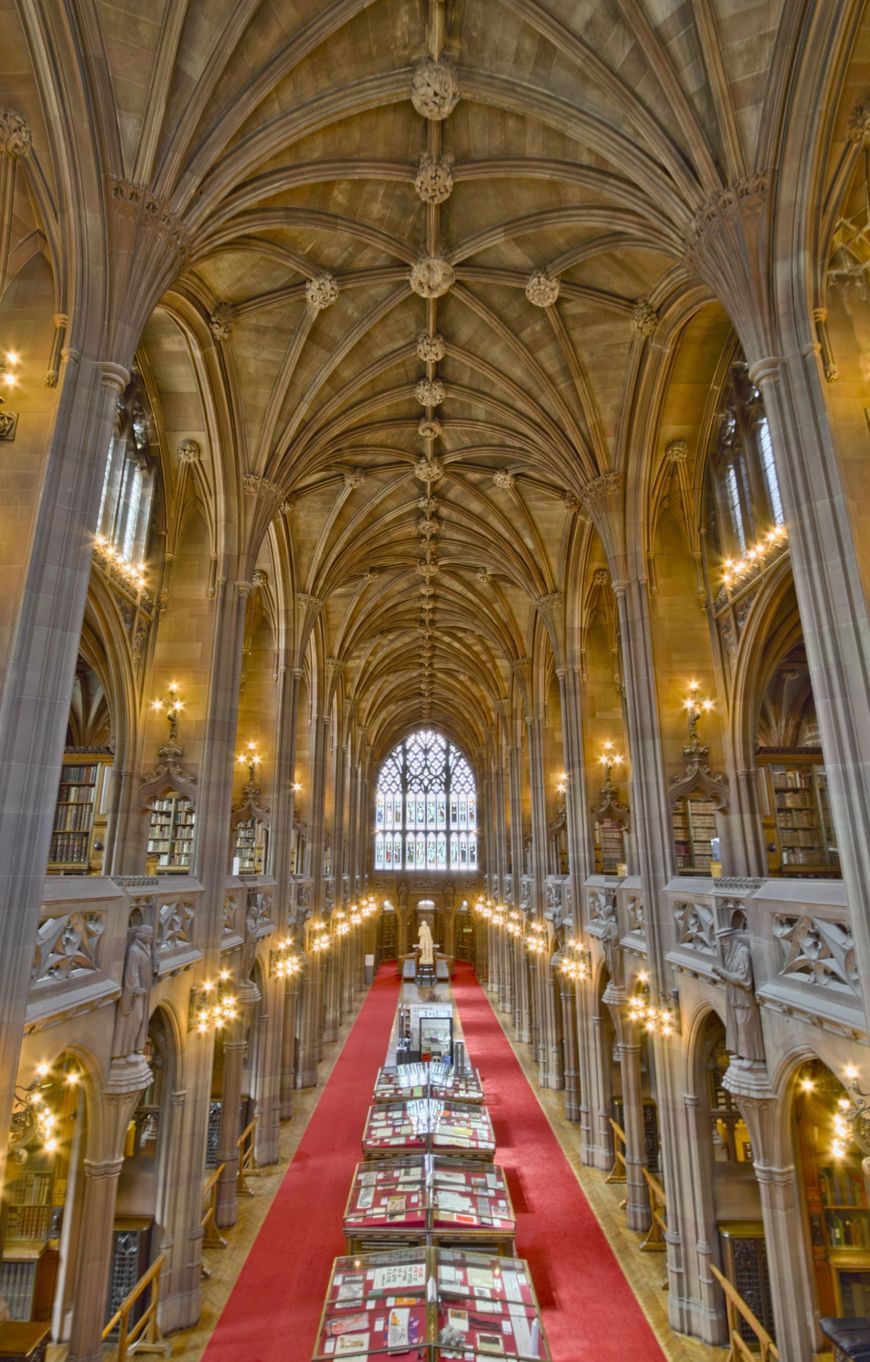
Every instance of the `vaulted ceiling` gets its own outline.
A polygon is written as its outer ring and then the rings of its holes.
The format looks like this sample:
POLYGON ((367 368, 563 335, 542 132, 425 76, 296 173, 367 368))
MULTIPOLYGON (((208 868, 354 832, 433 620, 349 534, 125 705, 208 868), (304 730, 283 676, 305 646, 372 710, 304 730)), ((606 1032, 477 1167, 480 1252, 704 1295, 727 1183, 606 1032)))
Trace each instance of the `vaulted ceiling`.
MULTIPOLYGON (((417 715, 443 723, 468 743, 483 736, 541 630, 553 631, 554 592, 577 589, 593 535, 581 509, 589 480, 629 466, 656 437, 636 424, 640 395, 663 381, 679 336, 695 315, 700 366, 711 374, 727 340, 727 323, 691 271, 686 245, 695 213, 721 186, 775 163, 784 79, 798 37, 797 6, 775 0, 161 0, 72 0, 63 8, 21 0, 19 28, 9 35, 20 100, 34 121, 37 145, 52 146, 57 136, 29 95, 32 69, 50 57, 70 70, 73 43, 101 163, 120 184, 146 185, 184 233, 184 250, 143 336, 142 365, 159 401, 167 444, 194 436, 215 464, 200 474, 218 504, 242 488, 267 490, 288 522, 292 593, 316 618, 325 653, 341 662, 342 687, 377 745, 385 746, 417 715)), ((674 416, 676 434, 703 413, 703 392, 695 409, 674 416)))

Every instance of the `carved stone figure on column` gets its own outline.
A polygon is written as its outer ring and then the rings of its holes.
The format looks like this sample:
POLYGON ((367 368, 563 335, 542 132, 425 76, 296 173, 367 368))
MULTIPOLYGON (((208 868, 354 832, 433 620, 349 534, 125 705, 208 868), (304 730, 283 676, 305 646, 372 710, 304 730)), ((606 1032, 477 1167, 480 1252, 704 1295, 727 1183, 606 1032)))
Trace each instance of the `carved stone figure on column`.
POLYGON ((723 965, 714 967, 716 972, 726 985, 726 1048, 735 1058, 751 1063, 765 1063, 765 1053, 760 1011, 755 994, 752 960, 748 934, 741 930, 729 929, 718 934, 723 944, 723 965))
POLYGON ((256 896, 252 895, 246 909, 245 930, 244 940, 240 954, 239 975, 239 1001, 250 1002, 258 1001, 261 995, 253 976, 257 953, 259 934, 259 906, 256 896))
POLYGON ((121 998, 118 1004, 112 1048, 112 1059, 133 1059, 143 1056, 148 1034, 149 1002, 154 973, 153 942, 153 929, 148 925, 140 925, 134 929, 126 951, 121 998))
POLYGON ((624 967, 623 956, 620 944, 620 931, 618 919, 613 905, 608 903, 603 910, 600 918, 601 941, 610 980, 615 988, 622 988, 624 984, 624 967))
POLYGON ((431 967, 434 965, 434 944, 430 928, 425 919, 421 924, 418 932, 419 960, 420 965, 431 967))

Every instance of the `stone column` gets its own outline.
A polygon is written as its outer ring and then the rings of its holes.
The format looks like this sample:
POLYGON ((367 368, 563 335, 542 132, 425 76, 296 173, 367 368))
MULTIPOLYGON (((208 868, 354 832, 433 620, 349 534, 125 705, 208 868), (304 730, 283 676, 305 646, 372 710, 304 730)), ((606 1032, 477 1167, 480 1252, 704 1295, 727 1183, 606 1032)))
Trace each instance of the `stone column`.
POLYGON ((603 998, 599 997, 591 1003, 587 1032, 591 1053, 588 1069, 589 1077, 588 1104, 590 1111, 590 1133, 587 1145, 588 1163, 602 1170, 609 1171, 613 1163, 613 1139, 609 1122, 612 1114, 611 1055, 611 1039, 607 1016, 603 1011, 603 998))
MULTIPOLYGON (((202 978, 213 979, 218 972, 223 928, 239 692, 245 611, 252 584, 238 575, 242 564, 234 559, 224 561, 225 576, 218 581, 211 649, 208 700, 202 745, 193 870, 205 890, 196 924, 196 943, 203 951, 202 978)), ((188 1097, 185 1106, 182 1162, 190 1173, 173 1208, 172 1231, 175 1247, 164 1306, 167 1328, 187 1327, 200 1317, 202 1187, 211 1082, 213 1044, 210 1037, 190 1037, 185 1075, 188 1097)))
POLYGON ((810 1362, 815 1351, 816 1326, 814 1297, 805 1248, 805 1234, 797 1172, 791 1157, 783 1157, 782 1141, 777 1138, 777 1100, 765 1081, 757 1084, 735 1075, 742 1066, 732 1062, 724 1081, 732 1093, 749 1131, 753 1153, 753 1167, 759 1186, 777 1343, 781 1358, 794 1362, 810 1362))
POLYGON ((255 1144, 255 1157, 258 1165, 263 1166, 275 1163, 280 1159, 281 1085, 283 1070, 283 1030, 285 991, 285 982, 281 979, 268 977, 264 981, 265 994, 262 1001, 259 1020, 260 1028, 260 1040, 257 1049, 257 1072, 255 1078, 255 1113, 257 1117, 255 1144))
MULTIPOLYGON (((141 1075, 135 1088, 124 1092, 123 1087, 128 1080, 126 1075, 115 1083, 110 1075, 109 1086, 102 1094, 99 1119, 95 1125, 101 1148, 93 1150, 97 1157, 86 1156, 83 1162, 84 1180, 80 1229, 77 1246, 73 1311, 69 1340, 69 1362, 95 1362, 102 1357, 101 1335, 106 1319, 106 1305, 113 1244, 113 1233, 119 1176, 124 1162, 123 1152, 127 1126, 142 1093, 141 1075)), ((129 1082, 137 1082, 136 1075, 131 1073, 129 1082)), ((148 1073, 144 1060, 141 1068, 148 1073)))
MULTIPOLYGON (((34 465, 26 481, 37 486, 38 504, 27 519, 33 533, 6 536, 0 555, 6 582, 17 581, 19 587, 0 610, 0 892, 0 1055, 0 1178, 3 1171, 33 953, 69 712, 70 698, 90 576, 92 545, 116 403, 130 375, 120 365, 67 351, 53 409, 30 418, 39 426, 39 448, 33 447, 34 465)), ((23 521, 22 482, 15 489, 16 513, 23 521)), ((25 440, 23 415, 19 427, 19 443, 25 440)))
MULTIPOLYGON (((512 882, 514 905, 519 908, 521 878, 523 871, 523 840, 521 746, 519 741, 515 740, 508 750, 510 806, 512 882)), ((510 937, 508 945, 512 958, 514 1025, 518 1040, 524 1043, 531 1043, 531 1011, 524 949, 520 943, 521 939, 510 937)))
POLYGON ((239 1164, 238 1140, 240 1133, 240 1113, 243 1061, 248 1048, 243 1033, 243 1023, 240 1017, 228 1030, 223 1045, 223 1075, 220 1131, 217 1155, 218 1163, 224 1165, 217 1189, 215 1221, 220 1228, 235 1224, 238 1210, 237 1191, 239 1164))
POLYGON ((317 1086, 317 1048, 316 1039, 320 1032, 320 993, 322 966, 322 953, 308 950, 306 968, 300 978, 299 991, 296 1054, 296 1087, 301 1088, 317 1086))
POLYGON ((644 1233, 650 1226, 650 1207, 643 1170, 646 1165, 640 1056, 641 1052, 635 1026, 625 1018, 626 992, 611 981, 605 991, 603 999, 610 1012, 616 1037, 620 1066, 623 1106, 623 1125, 626 1138, 625 1150, 626 1170, 626 1215, 629 1228, 644 1233))
POLYGON ((575 986, 573 980, 559 969, 557 963, 558 957, 555 957, 556 979, 559 989, 562 1012, 562 1031, 564 1051, 564 1071, 565 1113, 568 1120, 580 1121, 580 1093, 578 1045, 575 1004, 575 986))
POLYGON ((281 1063, 280 1106, 281 1119, 290 1119, 293 1114, 293 1092, 295 1085, 296 1057, 296 1037, 301 976, 297 974, 288 977, 285 981, 282 1006, 283 1012, 281 1063))

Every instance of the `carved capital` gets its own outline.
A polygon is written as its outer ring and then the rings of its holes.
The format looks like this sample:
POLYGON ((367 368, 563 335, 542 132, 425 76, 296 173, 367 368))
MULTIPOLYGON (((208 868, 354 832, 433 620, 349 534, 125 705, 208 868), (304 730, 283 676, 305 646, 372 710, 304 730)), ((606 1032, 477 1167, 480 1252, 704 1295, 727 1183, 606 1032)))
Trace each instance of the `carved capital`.
POLYGON ((179 442, 177 446, 177 453, 179 460, 182 464, 192 464, 198 462, 200 458, 201 451, 199 443, 191 438, 187 438, 179 442))
POLYGON ((344 486, 349 491, 357 490, 364 484, 366 477, 366 473, 364 469, 356 468, 357 469, 345 470, 343 474, 344 486))
POLYGON ((214 339, 220 343, 228 341, 232 333, 234 314, 232 306, 224 301, 217 304, 209 317, 208 322, 209 329, 214 339))
POLYGON ((632 314, 631 321, 632 329, 644 338, 650 338, 655 332, 658 322, 658 313, 647 298, 636 301, 632 314))
POLYGON ((32 148, 32 131, 24 116, 11 108, 2 108, 0 112, 0 154, 4 154, 14 161, 28 156, 32 148))
POLYGON ((277 509, 282 499, 283 494, 281 489, 273 482, 259 475, 250 472, 243 475, 243 489, 245 494, 259 499, 277 509))
POLYGON ((665 456, 667 461, 672 464, 685 463, 688 457, 689 449, 688 443, 684 440, 676 439, 668 442, 665 448, 665 456))

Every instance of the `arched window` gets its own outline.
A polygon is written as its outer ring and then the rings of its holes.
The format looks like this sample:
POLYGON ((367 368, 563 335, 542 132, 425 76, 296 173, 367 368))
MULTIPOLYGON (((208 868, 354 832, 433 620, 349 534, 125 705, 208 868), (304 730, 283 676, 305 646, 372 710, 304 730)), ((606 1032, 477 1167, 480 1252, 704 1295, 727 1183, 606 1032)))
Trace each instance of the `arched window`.
POLYGON ((397 746, 383 764, 377 785, 375 819, 375 869, 424 871, 477 870, 478 860, 476 789, 472 769, 458 748, 437 732, 420 729, 397 746))
POLYGON ((146 407, 147 400, 143 391, 139 391, 134 381, 117 405, 115 427, 106 464, 98 522, 98 542, 111 547, 122 561, 131 564, 140 564, 147 554, 148 535, 155 484, 156 457, 151 450, 151 423, 146 407))
POLYGON ((743 558, 754 539, 784 524, 784 516, 769 427, 760 392, 748 377, 745 364, 738 363, 733 366, 723 394, 723 404, 708 465, 707 497, 709 514, 708 532, 713 549, 724 558, 743 558))

